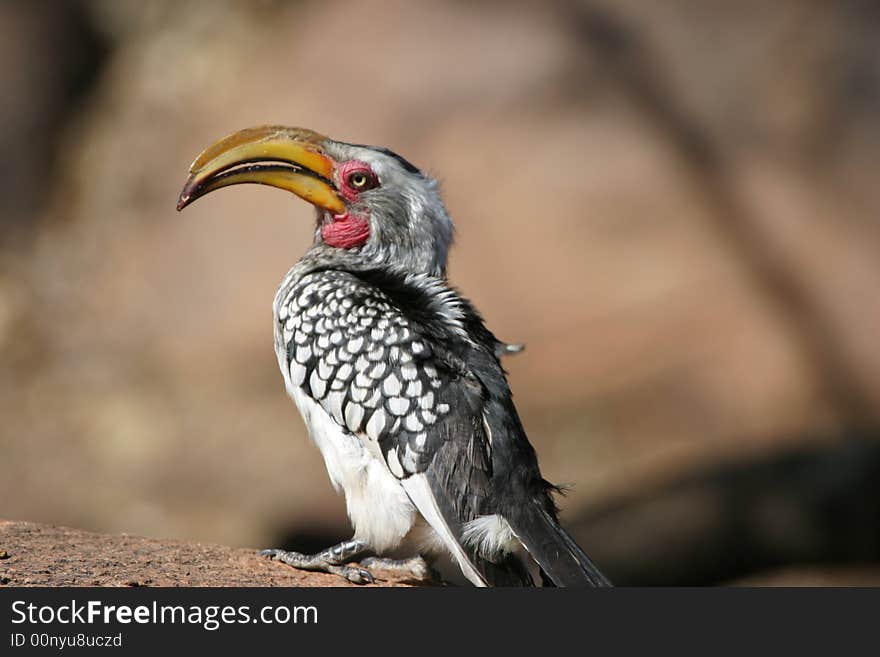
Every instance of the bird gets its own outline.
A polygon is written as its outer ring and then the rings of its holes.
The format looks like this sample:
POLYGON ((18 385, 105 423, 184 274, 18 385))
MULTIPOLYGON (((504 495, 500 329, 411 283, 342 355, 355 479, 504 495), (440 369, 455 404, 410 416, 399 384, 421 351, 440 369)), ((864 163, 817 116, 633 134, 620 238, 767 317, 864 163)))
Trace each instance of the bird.
POLYGON ((266 125, 240 130, 210 145, 194 160, 176 206, 179 211, 203 195, 227 186, 250 183, 285 189, 316 207, 314 242, 283 278, 274 299, 274 346, 285 386, 323 457, 332 485, 344 493, 347 512, 354 529, 352 538, 312 555, 272 548, 262 554, 300 569, 334 573, 356 584, 375 582, 370 565, 388 563, 378 555, 351 565, 366 554, 384 555, 418 530, 427 534, 430 543, 448 552, 466 579, 476 586, 606 587, 612 583, 560 524, 554 495, 562 491, 542 477, 536 454, 516 410, 501 358, 522 348, 497 340, 471 302, 447 281, 447 262, 454 229, 436 180, 388 148, 336 141, 310 129, 266 125))

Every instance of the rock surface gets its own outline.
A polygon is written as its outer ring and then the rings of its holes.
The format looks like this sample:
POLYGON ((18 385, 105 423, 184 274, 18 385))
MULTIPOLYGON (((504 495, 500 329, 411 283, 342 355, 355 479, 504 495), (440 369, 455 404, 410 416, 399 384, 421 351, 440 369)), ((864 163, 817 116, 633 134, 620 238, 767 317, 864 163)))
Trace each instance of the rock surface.
MULTIPOLYGON (((256 550, 173 540, 163 540, 126 535, 107 535, 69 528, 33 523, 0 520, 0 584, 11 586, 268 586, 323 587, 355 586, 334 575, 299 571, 259 556, 256 550)), ((375 571, 376 586, 409 586, 418 584, 391 573, 375 571)))

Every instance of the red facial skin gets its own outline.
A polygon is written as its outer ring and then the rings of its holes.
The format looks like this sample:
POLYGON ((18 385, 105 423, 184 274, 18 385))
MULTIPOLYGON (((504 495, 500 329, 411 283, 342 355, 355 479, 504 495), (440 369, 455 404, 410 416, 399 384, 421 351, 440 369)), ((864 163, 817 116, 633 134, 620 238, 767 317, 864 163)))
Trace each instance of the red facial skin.
MULTIPOLYGON (((326 223, 321 226, 321 233, 323 241, 328 245, 338 248, 350 249, 363 245, 369 237, 370 233, 369 216, 361 216, 347 212, 333 217, 330 223, 326 223)), ((358 200, 360 192, 378 186, 378 181, 372 169, 364 162, 353 160, 341 163, 338 167, 339 187, 340 193, 349 201, 354 202, 358 200), (368 181, 367 185, 360 189, 353 187, 349 181, 353 173, 361 173, 367 176, 368 181)))

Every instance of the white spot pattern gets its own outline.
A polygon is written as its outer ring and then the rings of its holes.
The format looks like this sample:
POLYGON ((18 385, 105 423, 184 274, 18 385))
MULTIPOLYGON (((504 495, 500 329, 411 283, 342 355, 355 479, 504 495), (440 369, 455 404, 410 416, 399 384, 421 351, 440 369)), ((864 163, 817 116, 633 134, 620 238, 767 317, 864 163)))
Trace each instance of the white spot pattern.
POLYGON ((329 270, 308 274, 279 292, 278 335, 285 338, 278 346, 280 359, 286 353, 290 385, 303 389, 344 429, 379 443, 391 472, 397 477, 405 478, 426 467, 435 440, 431 431, 450 411, 450 403, 441 403, 444 387, 454 377, 445 364, 435 361, 430 342, 417 324, 413 324, 383 292, 346 272, 329 270))

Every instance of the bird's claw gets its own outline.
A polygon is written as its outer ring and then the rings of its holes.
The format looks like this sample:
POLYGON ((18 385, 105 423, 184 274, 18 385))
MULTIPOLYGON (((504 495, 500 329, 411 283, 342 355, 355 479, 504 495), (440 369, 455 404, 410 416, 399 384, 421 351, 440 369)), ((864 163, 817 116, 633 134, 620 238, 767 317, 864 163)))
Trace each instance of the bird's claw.
POLYGON ((315 572, 323 572, 337 575, 355 584, 375 584, 375 578, 368 570, 359 567, 343 565, 339 563, 333 563, 331 559, 325 558, 322 554, 314 555, 307 555, 297 552, 278 549, 263 549, 259 554, 272 560, 277 560, 297 569, 315 572))
POLYGON ((328 572, 338 575, 355 584, 362 585, 375 583, 375 579, 371 572, 362 568, 351 566, 329 566, 328 572))
POLYGON ((439 576, 423 557, 419 556, 406 559, 390 559, 378 557, 370 557, 360 560, 361 565, 371 569, 391 571, 407 575, 419 581, 439 581, 439 576))

